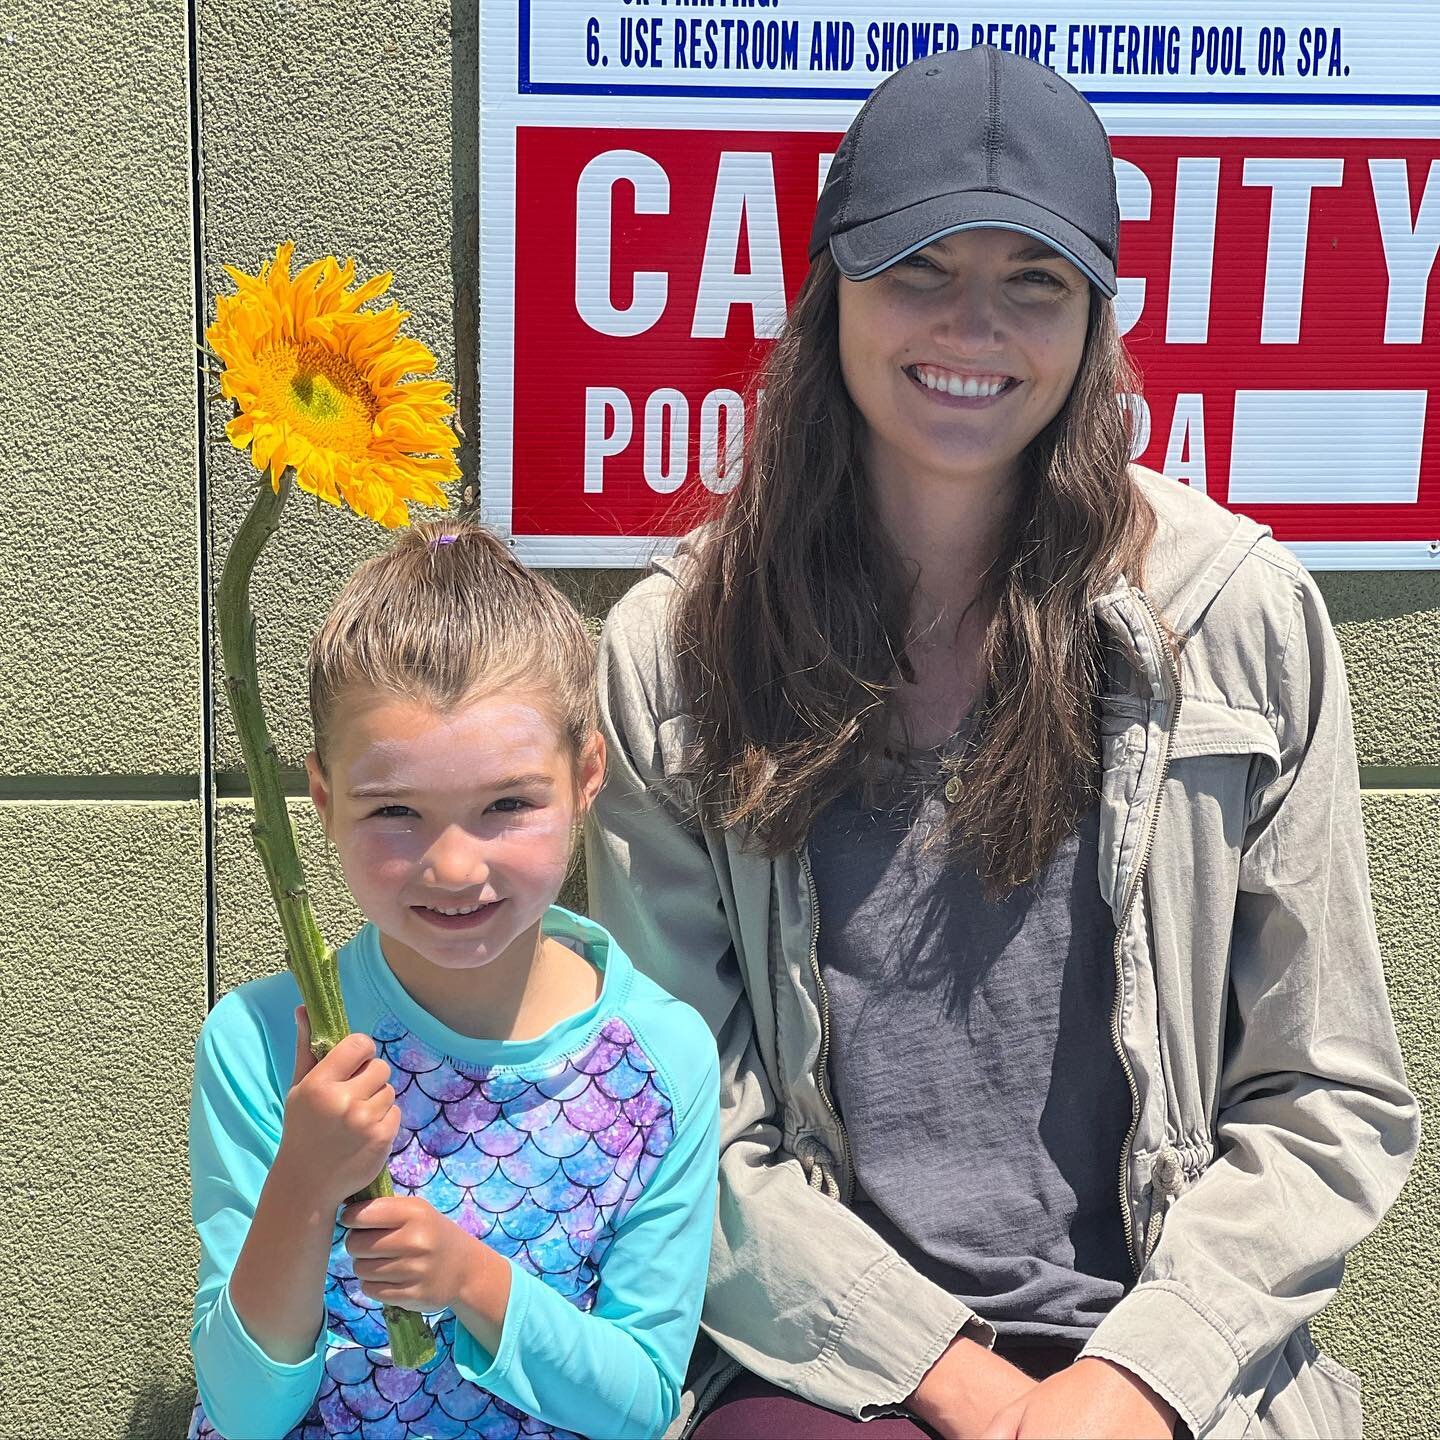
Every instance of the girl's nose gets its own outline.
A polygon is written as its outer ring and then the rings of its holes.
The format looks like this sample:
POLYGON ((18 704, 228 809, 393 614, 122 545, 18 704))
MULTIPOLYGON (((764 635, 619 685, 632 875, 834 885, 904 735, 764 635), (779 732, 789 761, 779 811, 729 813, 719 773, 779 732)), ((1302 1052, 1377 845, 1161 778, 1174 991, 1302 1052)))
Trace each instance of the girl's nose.
POLYGON ((487 878, 489 866, 486 861, 484 847, 475 836, 457 826, 450 826, 436 838, 422 859, 422 875, 426 884, 439 888, 463 889, 482 883, 487 878))

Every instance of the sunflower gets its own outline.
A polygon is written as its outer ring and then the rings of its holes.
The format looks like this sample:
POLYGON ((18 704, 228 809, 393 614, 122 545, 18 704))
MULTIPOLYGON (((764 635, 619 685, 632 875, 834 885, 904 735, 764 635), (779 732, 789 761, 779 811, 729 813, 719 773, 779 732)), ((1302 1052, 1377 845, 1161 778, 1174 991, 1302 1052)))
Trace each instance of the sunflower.
POLYGON ((238 293, 217 297, 216 318, 205 337, 224 366, 220 389, 238 407, 225 432, 237 449, 249 448, 252 463, 279 489, 280 477, 290 467, 300 488, 333 505, 342 503, 390 528, 408 525, 408 500, 441 507, 449 503, 440 483, 460 475, 451 453, 459 441, 446 420, 453 412, 448 383, 434 380, 402 381, 401 376, 433 372, 436 358, 423 343, 398 333, 406 314, 393 303, 378 311, 361 308, 387 291, 393 277, 387 272, 357 285, 354 261, 325 257, 290 275, 294 243, 284 243, 255 277, 226 265, 238 293))

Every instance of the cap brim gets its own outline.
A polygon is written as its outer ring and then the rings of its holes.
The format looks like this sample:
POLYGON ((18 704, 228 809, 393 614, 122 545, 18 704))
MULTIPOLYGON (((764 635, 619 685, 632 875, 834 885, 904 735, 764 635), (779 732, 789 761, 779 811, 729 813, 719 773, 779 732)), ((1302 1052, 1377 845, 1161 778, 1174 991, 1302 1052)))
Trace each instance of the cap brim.
POLYGON ((1115 296, 1117 289, 1115 265, 1084 232, 1037 203, 1015 196, 995 191, 965 191, 939 196, 882 217, 860 223, 830 237, 831 254, 843 275, 852 280, 867 280, 905 257, 950 234, 972 229, 996 228, 1029 235, 1048 245, 1077 268, 1108 296, 1115 296))

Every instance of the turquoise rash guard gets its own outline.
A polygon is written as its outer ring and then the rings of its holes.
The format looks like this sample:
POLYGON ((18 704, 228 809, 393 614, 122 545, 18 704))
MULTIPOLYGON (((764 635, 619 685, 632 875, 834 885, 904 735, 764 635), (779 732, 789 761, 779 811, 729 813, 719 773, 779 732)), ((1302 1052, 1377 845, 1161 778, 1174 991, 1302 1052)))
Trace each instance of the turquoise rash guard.
POLYGON ((342 988, 352 1029, 371 1034, 390 1067, 402 1119, 389 1164, 396 1194, 421 1196, 511 1262, 512 1280, 499 1351, 490 1355, 446 1310, 432 1315, 438 1355, 422 1372, 392 1367, 379 1306, 360 1290, 337 1223, 325 1287, 326 1320, 311 1356, 296 1364, 276 1363, 247 1334, 229 1299, 228 1282, 279 1144, 294 1055, 297 987, 288 972, 243 985, 217 1003, 199 1037, 190 1130, 193 1212, 202 1248, 191 1340, 199 1391, 190 1437, 380 1440, 659 1435, 674 1417, 701 1309, 714 1213, 718 1144, 718 1071, 714 1041, 699 1015, 638 973, 603 927, 552 906, 543 931, 585 955, 603 974, 596 1003, 532 1041, 481 1041, 452 1032, 414 1002, 389 971, 374 927, 366 927, 339 953, 342 988))

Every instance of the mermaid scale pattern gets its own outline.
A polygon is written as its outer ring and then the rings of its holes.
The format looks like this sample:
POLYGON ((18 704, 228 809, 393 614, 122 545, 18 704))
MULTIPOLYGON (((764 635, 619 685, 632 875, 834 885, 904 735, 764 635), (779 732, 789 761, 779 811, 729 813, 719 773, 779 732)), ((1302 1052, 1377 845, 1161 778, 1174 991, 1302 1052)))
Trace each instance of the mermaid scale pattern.
MULTIPOLYGON (((539 1074, 468 1066, 430 1049, 393 1017, 384 1018, 373 1033, 391 1070, 403 1123, 392 1148, 390 1170, 397 1194, 420 1195, 463 1228, 534 1274, 584 1312, 593 1307, 601 1266, 613 1237, 673 1140, 673 1107, 653 1067, 624 1020, 610 1018, 582 1051, 539 1074)), ((390 1364, 380 1306, 361 1293, 338 1225, 330 1257, 326 1296, 330 1343, 317 1401, 286 1440, 420 1440, 514 1440, 572 1435, 522 1413, 461 1376, 452 1359, 456 1318, 447 1312, 434 1317, 438 1356, 422 1373, 396 1369, 390 1364)), ((197 1403, 190 1430, 191 1440, 222 1440, 197 1403)))

